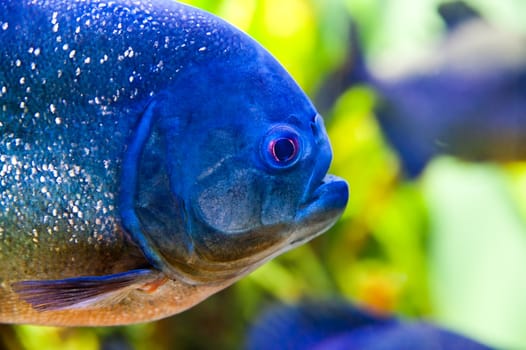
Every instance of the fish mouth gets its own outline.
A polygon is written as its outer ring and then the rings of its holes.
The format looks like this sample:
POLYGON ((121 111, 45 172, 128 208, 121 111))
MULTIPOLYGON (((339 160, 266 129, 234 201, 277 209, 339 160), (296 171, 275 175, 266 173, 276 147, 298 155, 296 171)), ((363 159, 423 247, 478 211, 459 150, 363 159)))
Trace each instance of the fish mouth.
POLYGON ((349 195, 349 190, 347 182, 341 178, 327 173, 323 179, 313 187, 315 188, 302 206, 296 217, 297 228, 291 237, 290 244, 296 246, 304 243, 320 235, 325 232, 336 222, 343 212, 347 204, 349 195))
POLYGON ((342 211, 345 209, 349 195, 348 183, 343 179, 334 175, 327 174, 318 184, 310 197, 304 204, 302 210, 300 210, 299 217, 305 217, 309 215, 319 214, 323 212, 335 210, 342 211))
POLYGON ((331 174, 327 174, 321 181, 319 185, 313 193, 312 200, 313 202, 320 198, 325 196, 330 195, 334 196, 335 206, 342 209, 346 206, 348 198, 348 187, 346 181, 341 178, 331 174), (339 187, 339 191, 337 190, 339 187))

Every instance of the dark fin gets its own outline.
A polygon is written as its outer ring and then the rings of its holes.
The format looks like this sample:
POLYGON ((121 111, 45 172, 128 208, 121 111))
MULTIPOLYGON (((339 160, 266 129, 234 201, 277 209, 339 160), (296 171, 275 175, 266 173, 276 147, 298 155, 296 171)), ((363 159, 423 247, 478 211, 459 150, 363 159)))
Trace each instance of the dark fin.
POLYGON ((322 115, 331 110, 340 96, 352 87, 361 84, 370 84, 373 80, 367 66, 362 46, 359 30, 356 23, 351 18, 349 28, 347 51, 344 61, 341 66, 327 76, 318 89, 315 99, 315 104, 322 115))
POLYGON ((350 50, 349 55, 353 68, 347 75, 346 78, 347 85, 352 86, 356 84, 366 83, 370 82, 371 78, 369 70, 368 70, 359 29, 356 23, 351 20, 350 26, 349 39, 350 43, 349 50, 350 50))
POLYGON ((140 290, 149 293, 154 291, 167 280, 163 274, 155 270, 147 269, 138 269, 116 274, 101 276, 88 276, 55 280, 30 280, 13 283, 12 287, 21 299, 32 305, 35 310, 42 311, 62 310, 99 307, 116 303, 126 296, 132 290, 140 290))
POLYGON ((479 12, 463 1, 452 1, 440 4, 438 8, 438 12, 444 21, 449 32, 454 30, 464 23, 470 20, 475 19, 480 19, 482 18, 479 12))

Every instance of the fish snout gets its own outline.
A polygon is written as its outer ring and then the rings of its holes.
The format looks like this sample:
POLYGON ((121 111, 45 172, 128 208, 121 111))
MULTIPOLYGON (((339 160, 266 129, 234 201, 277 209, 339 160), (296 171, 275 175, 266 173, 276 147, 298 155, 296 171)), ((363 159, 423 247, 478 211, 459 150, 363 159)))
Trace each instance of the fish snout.
POLYGON ((329 169, 332 159, 332 151, 327 133, 324 124, 322 116, 318 114, 316 114, 310 124, 314 140, 314 149, 311 155, 313 162, 313 170, 302 199, 302 204, 304 204, 311 201, 313 194, 322 183, 329 169))
POLYGON ((307 184, 306 189, 301 202, 301 208, 296 217, 296 221, 299 228, 293 240, 293 244, 300 244, 317 236, 329 229, 337 220, 343 212, 347 204, 349 195, 349 190, 347 182, 343 179, 333 175, 327 174, 332 160, 332 151, 326 130, 321 116, 317 114, 311 123, 311 127, 315 142, 314 150, 311 155, 314 163, 311 176, 307 184))

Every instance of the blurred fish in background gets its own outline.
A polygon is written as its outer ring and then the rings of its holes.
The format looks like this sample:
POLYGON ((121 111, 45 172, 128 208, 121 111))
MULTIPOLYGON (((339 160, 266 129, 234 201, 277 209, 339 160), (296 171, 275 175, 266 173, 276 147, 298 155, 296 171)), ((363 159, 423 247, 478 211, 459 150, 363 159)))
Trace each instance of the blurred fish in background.
POLYGON ((368 67, 363 54, 356 25, 352 25, 348 56, 343 65, 322 84, 318 96, 318 104, 322 110, 328 110, 339 96, 346 90, 358 84, 369 84, 378 96, 376 115, 385 136, 398 153, 405 173, 410 177, 419 176, 432 157, 441 154, 453 155, 469 161, 489 161, 506 162, 526 159, 526 36, 497 27, 483 18, 476 10, 463 1, 441 3, 438 10, 447 28, 447 33, 434 49, 412 62, 406 62, 401 66, 387 61, 378 72, 368 67))
POLYGON ((295 305, 277 305, 269 309, 255 322, 248 335, 246 346, 247 350, 260 350, 269 349, 270 343, 273 350, 339 350, 467 350, 489 350, 490 348, 460 335, 424 322, 409 322, 386 315, 377 315, 342 301, 305 301, 295 305))

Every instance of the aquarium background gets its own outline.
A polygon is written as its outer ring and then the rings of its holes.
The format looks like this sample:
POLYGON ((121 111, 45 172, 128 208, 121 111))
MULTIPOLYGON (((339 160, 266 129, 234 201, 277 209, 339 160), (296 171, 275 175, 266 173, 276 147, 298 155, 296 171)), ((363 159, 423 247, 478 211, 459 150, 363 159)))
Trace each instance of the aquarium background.
MULTIPOLYGON (((448 156, 435 157, 420 175, 414 178, 404 176, 398 153, 385 138, 375 116, 374 109, 378 99, 377 92, 367 84, 353 84, 334 97, 335 103, 323 111, 334 154, 331 172, 345 178, 350 184, 350 202, 341 220, 333 229, 311 242, 271 261, 234 285, 184 313, 160 321, 133 326, 102 328, 66 328, 0 325, 0 348, 19 350, 71 349, 88 350, 236 349, 242 348, 247 331, 262 311, 277 303, 294 303, 305 298, 320 300, 342 298, 380 313, 392 313, 408 319, 422 318, 501 349, 526 349, 526 162, 469 162, 448 156)), ((194 0, 185 2, 215 13, 252 35, 279 59, 312 98, 316 99, 331 73, 347 63, 351 36, 350 23, 354 22, 359 30, 362 50, 371 69, 386 75, 433 49, 445 35, 445 25, 436 12, 436 0, 194 0)), ((526 2, 522 0, 474 0, 468 2, 495 26, 526 36, 526 2)))

